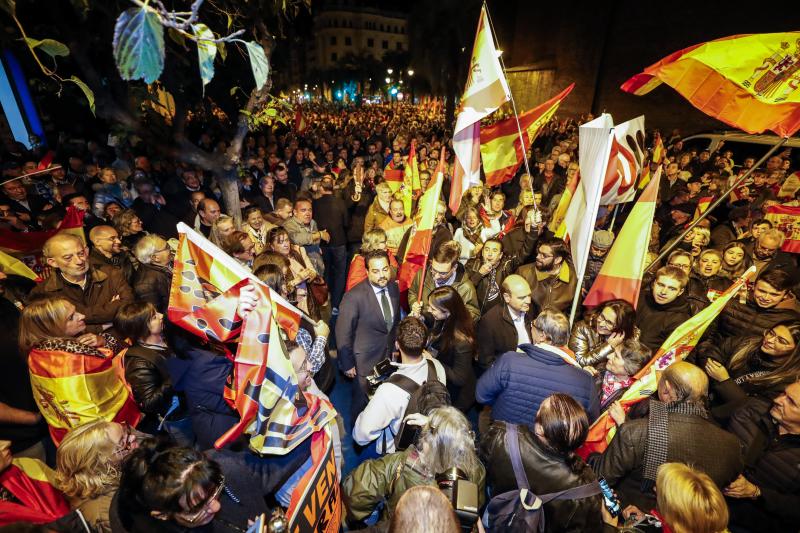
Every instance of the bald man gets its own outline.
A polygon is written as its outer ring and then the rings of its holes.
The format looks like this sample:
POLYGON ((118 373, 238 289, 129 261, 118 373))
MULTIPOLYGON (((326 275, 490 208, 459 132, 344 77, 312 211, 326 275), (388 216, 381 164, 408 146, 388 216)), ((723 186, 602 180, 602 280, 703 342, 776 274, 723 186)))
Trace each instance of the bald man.
POLYGON ((653 509, 656 503, 653 488, 658 467, 667 462, 678 462, 690 464, 709 475, 721 490, 735 480, 744 467, 738 438, 709 421, 709 415, 705 409, 708 391, 708 378, 700 367, 681 361, 673 364, 664 371, 658 383, 658 399, 651 399, 648 417, 623 422, 606 451, 593 469, 619 492, 621 500, 642 509, 653 509))
POLYGON ((515 350, 521 344, 530 343, 531 324, 534 317, 538 315, 538 309, 532 309, 536 305, 532 302, 530 286, 524 278, 515 274, 506 277, 501 285, 502 305, 495 305, 481 317, 478 323, 478 364, 484 370, 488 369, 499 356, 506 352, 515 350))
POLYGON ((130 284, 134 271, 133 265, 128 255, 121 250, 121 240, 116 229, 111 226, 105 225, 101 225, 93 227, 89 233, 89 239, 92 244, 92 249, 89 256, 90 266, 96 269, 103 267, 119 270, 123 275, 126 281, 130 284))
POLYGON ((135 300, 132 291, 121 272, 105 267, 99 269, 91 268, 88 249, 82 239, 67 233, 60 233, 47 240, 42 250, 47 263, 53 269, 50 275, 45 281, 34 288, 30 295, 31 300, 48 297, 62 297, 74 304, 77 311, 84 315, 88 333, 98 333, 110 328, 118 308, 135 300))
POLYGON ((216 200, 209 198, 205 198, 199 202, 198 207, 196 225, 195 229, 201 232, 204 236, 209 237, 214 222, 218 219, 221 214, 221 209, 219 204, 216 200))

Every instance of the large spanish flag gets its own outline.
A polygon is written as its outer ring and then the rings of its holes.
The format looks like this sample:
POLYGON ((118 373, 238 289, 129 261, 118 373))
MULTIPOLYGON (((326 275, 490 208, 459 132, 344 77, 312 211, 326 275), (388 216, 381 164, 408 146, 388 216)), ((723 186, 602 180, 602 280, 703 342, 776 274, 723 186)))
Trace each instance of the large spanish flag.
POLYGON ((53 471, 46 465, 38 460, 29 458, 14 458, 11 465, 0 474, 0 487, 12 495, 20 503, 10 500, 0 499, 0 527, 17 522, 23 522, 37 524, 45 524, 57 520, 70 512, 70 507, 63 494, 55 488, 55 476, 53 471))
MULTIPOLYGON (((677 327, 662 345, 648 364, 643 367, 634 377, 635 381, 622 396, 620 401, 626 412, 635 404, 649 397, 656 392, 660 372, 676 361, 684 360, 697 344, 707 328, 716 318, 725 306, 757 271, 754 265, 732 284, 728 289, 706 308, 677 327)), ((585 444, 577 451, 584 459, 593 453, 601 453, 605 451, 616 432, 616 424, 606 410, 591 426, 585 444)))
POLYGON ((543 125, 547 124, 557 111, 561 103, 574 87, 574 82, 560 93, 542 104, 521 114, 518 118, 512 117, 481 129, 481 144, 480 149, 487 186, 494 187, 512 179, 526 155, 520 140, 520 130, 523 139, 525 148, 529 148, 536 138, 543 125))
POLYGON ((612 299, 623 299, 636 306, 641 285, 642 276, 646 267, 647 253, 656 206, 661 168, 660 166, 654 178, 639 198, 625 222, 605 260, 595 281, 582 304, 587 307, 593 307, 612 299))
POLYGON ((141 415, 122 378, 117 356, 109 349, 84 347, 80 350, 73 351, 69 345, 50 347, 45 343, 33 348, 28 355, 28 366, 33 393, 37 406, 48 424, 53 441, 58 445, 69 430, 99 418, 111 421, 126 422, 133 426, 138 425, 141 415))
POLYGON ((701 111, 726 123, 750 133, 759 133, 770 130, 783 137, 792 136, 800 127, 800 32, 737 35, 695 45, 671 54, 628 80, 621 86, 622 90, 639 95, 646 94, 662 83, 669 84, 701 111))
POLYGON ((430 252, 434 224, 443 181, 444 155, 443 149, 435 177, 419 200, 414 225, 398 275, 399 286, 401 293, 407 291, 416 274, 424 265, 430 252))
POLYGON ((403 202, 405 215, 407 217, 411 217, 412 206, 415 193, 421 189, 421 184, 419 176, 419 171, 416 153, 416 141, 412 139, 411 146, 404 171, 403 184, 401 190, 401 198, 403 202))
POLYGON ((800 207, 787 206, 781 205, 776 205, 768 208, 764 218, 772 223, 774 227, 782 231, 785 235, 785 239, 781 249, 786 252, 795 253, 800 253, 800 207))

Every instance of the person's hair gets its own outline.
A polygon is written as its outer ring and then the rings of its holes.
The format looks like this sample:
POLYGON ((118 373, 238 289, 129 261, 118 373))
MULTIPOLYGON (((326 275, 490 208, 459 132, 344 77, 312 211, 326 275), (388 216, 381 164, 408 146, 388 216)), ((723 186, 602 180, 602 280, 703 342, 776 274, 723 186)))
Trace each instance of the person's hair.
POLYGON ((378 259, 385 259, 389 265, 389 256, 387 251, 378 249, 367 252, 364 256, 364 264, 366 269, 369 270, 369 265, 370 261, 378 259))
POLYGON ((284 228, 279 226, 277 226, 270 229, 267 235, 267 244, 271 250, 273 245, 280 237, 284 236, 289 239, 288 231, 284 228))
POLYGON ((284 290, 286 281, 281 266, 271 263, 262 265, 255 269, 253 274, 260 280, 272 289, 276 291, 280 294, 284 290))
POLYGON ((720 270, 723 263, 723 254, 718 250, 713 248, 709 248, 704 250, 699 254, 698 259, 693 268, 698 275, 700 274, 700 262, 704 256, 709 255, 715 255, 720 262, 720 270))
POLYGON ((744 373, 752 361, 760 359, 761 366, 765 367, 766 372, 751 378, 748 383, 754 387, 763 390, 795 381, 800 374, 800 320, 784 320, 773 325, 765 330, 765 332, 782 326, 788 329, 795 343, 795 349, 789 354, 776 363, 771 362, 768 358, 758 356, 764 335, 751 336, 743 340, 738 348, 733 354, 727 366, 731 373, 744 373))
POLYGON ((77 198, 81 198, 81 197, 87 200, 88 201, 89 200, 85 194, 76 192, 76 193, 67 194, 62 197, 62 205, 65 206, 69 206, 71 201, 77 198))
MULTIPOLYGON (((722 253, 723 259, 726 252, 731 249, 736 248, 740 248, 745 252, 739 264, 740 267, 746 265, 748 260, 747 258, 748 256, 745 244, 740 241, 732 241, 723 248, 722 253)), ((723 260, 723 268, 726 267, 723 260)))
POLYGON ((636 375, 652 357, 652 351, 638 340, 630 338, 626 338, 621 347, 621 351, 620 355, 623 362, 624 369, 627 375, 632 376, 636 375))
POLYGON ((482 221, 479 215, 479 212, 477 208, 473 206, 467 206, 464 210, 460 218, 461 225, 465 228, 467 227, 467 221, 466 223, 467 217, 471 214, 475 214, 478 220, 478 228, 481 228, 483 225, 482 221))
POLYGON ((682 463, 663 463, 658 469, 656 479, 656 490, 657 506, 665 522, 674 533, 720 533, 727 530, 729 514, 725 498, 715 483, 707 474, 682 463))
POLYGON ((547 246, 551 248, 553 253, 554 258, 560 258, 566 262, 570 260, 570 252, 565 242, 561 239, 553 237, 551 238, 545 238, 539 240, 536 247, 537 251, 543 246, 547 246))
POLYGON ((588 433, 589 423, 587 414, 583 407, 573 398, 569 395, 564 393, 554 393, 547 397, 541 404, 535 416, 535 422, 541 428, 544 439, 536 438, 537 442, 547 450, 556 455, 565 459, 571 471, 576 473, 580 471, 584 463, 575 452, 584 442, 588 433))
POLYGON ((293 204, 293 209, 297 209, 300 203, 306 203, 311 206, 313 201, 309 198, 305 197, 297 197, 293 204))
MULTIPOLYGON (((755 226, 764 224, 768 225, 770 229, 774 228, 772 222, 766 219, 762 218, 758 218, 753 220, 750 225, 751 230, 755 226)), ((737 242, 739 241, 735 241, 733 242, 737 242)))
POLYGON ((108 433, 114 422, 99 419, 70 430, 65 436, 57 449, 55 478, 57 488, 73 501, 92 499, 117 486, 120 478, 120 474, 117 463, 114 459, 116 444, 110 437, 108 433))
POLYGON ((139 341, 148 337, 150 333, 149 322, 158 312, 155 306, 151 303, 142 301, 138 301, 124 305, 118 311, 113 322, 115 328, 123 338, 130 339, 134 344, 139 341))
POLYGON ((375 187, 376 192, 387 191, 391 192, 391 188, 388 183, 384 181, 377 184, 375 187))
POLYGON ((254 272, 260 268, 267 265, 274 265, 281 269, 286 269, 288 272, 290 268, 290 262, 288 258, 275 251, 269 250, 265 250, 256 256, 253 263, 253 268, 254 272))
POLYGON ((750 217, 750 210, 749 206, 737 206, 730 210, 728 217, 730 221, 735 222, 745 220, 750 217))
POLYGON ((763 239, 767 239, 774 240, 778 242, 779 249, 783 244, 785 240, 786 236, 782 230, 776 228, 772 228, 763 232, 758 238, 759 242, 763 239))
POLYGON ((471 425, 463 413, 453 406, 446 406, 433 409, 430 413, 428 423, 421 429, 416 446, 419 452, 419 460, 424 470, 431 475, 436 475, 454 467, 461 469, 465 474, 470 475, 478 469, 480 464, 475 447, 474 435, 471 429, 471 425))
POLYGON ((620 333, 624 334, 625 338, 632 338, 635 330, 636 316, 636 312, 629 302, 621 299, 614 299, 602 303, 595 308, 589 317, 589 323, 592 328, 596 328, 597 318, 605 308, 609 308, 613 311, 617 317, 612 329, 613 333, 620 333))
POLYGON ((134 255, 139 262, 143 264, 150 264, 152 260, 152 255, 157 252, 163 250, 167 243, 161 236, 154 234, 148 234, 138 240, 138 241, 134 247, 134 255))
POLYGON ((398 501, 389 524, 388 533, 427 533, 431 532, 444 533, 457 533, 461 531, 460 525, 450 502, 443 492, 436 487, 425 485, 417 485, 405 491, 398 501))
POLYGON ((293 207, 292 203, 289 199, 285 198, 282 197, 277 200, 274 207, 274 211, 276 211, 284 209, 287 207, 293 207))
POLYGON ((670 384, 679 401, 686 401, 698 403, 704 403, 708 394, 708 377, 705 372, 690 363, 680 361, 671 365, 664 370, 660 378, 670 384), (692 376, 698 379, 698 383, 693 383, 692 376))
POLYGON ((456 341, 465 342, 475 350, 475 342, 472 319, 458 291, 451 286, 441 286, 433 290, 428 297, 428 303, 447 311, 449 315, 445 322, 441 335, 440 353, 447 353, 456 341))
POLYGON ((447 263, 451 265, 451 268, 459 260, 460 254, 460 245, 455 241, 445 241, 440 244, 437 250, 434 251, 432 255, 432 260, 438 263, 447 263))
POLYGON ((245 252, 244 243, 245 239, 250 238, 248 234, 240 230, 236 230, 223 239, 221 244, 224 252, 231 256, 245 252))
POLYGON ((217 200, 213 198, 210 198, 206 197, 199 202, 197 208, 198 212, 201 211, 206 211, 207 208, 212 202, 218 204, 217 200))
POLYGON ((756 283, 762 281, 768 284, 777 291, 790 291, 794 285, 791 274, 781 269, 776 268, 761 273, 756 280, 756 283))
POLYGON ((380 228, 373 228, 362 235, 362 244, 359 252, 363 257, 367 253, 376 249, 379 242, 385 243, 387 238, 385 231, 380 228))
POLYGON ((566 316, 562 313, 556 310, 548 308, 542 311, 536 318, 533 323, 533 327, 547 337, 552 345, 557 346, 563 346, 567 344, 570 334, 569 322, 566 316))
POLYGON ((32 347, 50 338, 59 338, 64 337, 66 324, 69 317, 69 310, 70 302, 64 298, 56 297, 36 299, 23 309, 19 325, 19 345, 22 353, 27 354, 32 347))
POLYGON ((190 448, 176 446, 165 439, 151 438, 140 442, 139 447, 129 455, 123 465, 118 496, 120 508, 120 517, 125 525, 126 519, 130 519, 130 513, 145 514, 149 515, 151 511, 172 514, 194 511, 207 502, 207 498, 219 487, 223 480, 223 475, 220 465, 215 461, 209 459, 201 452, 190 448), (181 505, 182 500, 189 509, 184 509, 181 505))
POLYGON ((117 230, 121 237, 124 237, 133 234, 130 230, 130 226, 133 220, 139 216, 136 213, 133 209, 125 209, 112 218, 112 222, 116 230, 117 230))
POLYGON ((68 241, 70 240, 78 244, 83 248, 85 244, 80 237, 69 233, 58 233, 47 240, 44 244, 42 249, 44 258, 52 258, 53 256, 52 249, 55 243, 59 242, 68 241))
POLYGON ((710 236, 711 234, 709 228, 699 227, 694 227, 694 237, 697 237, 698 235, 702 235, 704 239, 703 246, 707 245, 710 241, 710 236))
POLYGON ((274 183, 274 177, 271 173, 267 173, 259 179, 259 187, 263 187, 267 180, 273 180, 274 183))
POLYGON ((253 206, 249 206, 242 211, 242 218, 244 221, 248 221, 247 220, 251 214, 256 213, 257 213, 261 214, 261 210, 258 206, 252 205, 253 206))
POLYGON ((681 269, 677 267, 669 265, 667 265, 658 269, 654 278, 652 279, 655 281, 662 276, 671 278, 679 282, 681 288, 685 288, 688 283, 689 278, 687 274, 681 269))
POLYGON ((220 234, 219 226, 225 223, 230 223, 234 228, 234 230, 239 229, 236 226, 234 218, 228 215, 222 214, 212 223, 209 239, 215 244, 220 247, 222 247, 224 238, 220 234))
POLYGON ((426 326, 420 319, 411 316, 407 316, 398 324, 396 338, 400 350, 403 354, 413 358, 417 358, 421 356, 423 351, 427 344, 428 332, 426 326))

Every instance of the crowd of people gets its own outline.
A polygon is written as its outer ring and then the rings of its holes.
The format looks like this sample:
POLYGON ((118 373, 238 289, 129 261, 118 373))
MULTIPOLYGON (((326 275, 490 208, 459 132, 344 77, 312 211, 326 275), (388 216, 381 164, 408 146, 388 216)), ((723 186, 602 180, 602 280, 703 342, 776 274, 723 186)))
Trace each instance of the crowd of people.
MULTIPOLYGON (((306 315, 295 340, 284 342, 301 390, 333 398, 338 413, 332 434, 343 504, 342 528, 397 532, 524 531, 536 512, 513 503, 521 490, 540 496, 544 531, 798 532, 800 512, 800 309, 795 295, 800 285, 797 257, 780 250, 787 236, 764 217, 768 206, 797 202, 784 183, 798 168, 789 151, 774 156, 680 242, 701 198, 716 197, 756 162, 723 147, 715 152, 685 148, 678 132, 662 136, 667 149, 650 247, 652 257, 672 246, 664 262, 645 275, 638 301, 609 300, 567 319, 576 291, 586 296, 627 214, 600 207, 584 279, 578 279, 569 246, 547 227, 569 180, 578 172, 578 119, 554 119, 542 129, 528 153, 531 175, 522 166, 513 179, 497 187, 475 186, 467 191, 456 214, 447 208, 454 158, 440 108, 406 103, 343 108, 321 103, 305 106, 306 131, 283 128, 249 135, 244 143, 239 183, 241 214, 225 212, 220 183, 204 169, 161 156, 153 147, 76 138, 56 148, 57 169, 29 178, 43 154, 9 146, 2 156, 0 233, 19 234, 56 229, 70 206, 83 213, 83 233, 58 231, 41 248, 43 281, 35 282, 9 270, 1 274, 0 471, 27 457, 38 460, 66 505, 55 509, 43 531, 245 531, 256 516, 287 505, 310 454, 310 438, 284 456, 254 453, 243 439, 218 451, 213 444, 239 420, 223 391, 234 367, 223 346, 196 337, 168 320, 178 221, 196 230, 306 315), (710 304, 753 264, 757 276, 727 304, 689 356, 662 371, 651 397, 630 407, 619 400, 674 329, 710 304), (401 191, 386 177, 411 165, 415 156, 421 187, 413 190, 412 213, 443 159, 444 179, 426 265, 401 292, 397 274, 416 231, 401 191), (617 431, 602 454, 578 455, 592 423, 607 412, 617 431), (514 511, 497 511, 505 501, 514 511)), ((223 128, 205 124, 196 132, 199 145, 210 152, 225 151, 229 139, 223 128)), ((0 505, 25 507, 28 495, 0 472, 0 505)), ((243 319, 260 303, 244 290, 236 312, 243 319)))

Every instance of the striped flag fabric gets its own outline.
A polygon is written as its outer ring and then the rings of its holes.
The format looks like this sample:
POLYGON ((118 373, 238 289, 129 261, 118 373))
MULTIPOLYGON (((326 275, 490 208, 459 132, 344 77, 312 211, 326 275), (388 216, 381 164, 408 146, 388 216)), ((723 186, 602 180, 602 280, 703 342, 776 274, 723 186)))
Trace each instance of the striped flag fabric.
MULTIPOLYGON (((676 361, 683 360, 689 355, 707 328, 716 318, 725 306, 754 275, 757 267, 753 266, 739 278, 711 304, 676 328, 671 335, 667 338, 651 360, 634 377, 635 381, 622 396, 620 401, 626 412, 635 404, 649 397, 656 392, 659 373, 676 361)), ((577 451, 585 460, 591 453, 603 453, 616 433, 616 425, 607 410, 591 425, 585 444, 577 451)))
POLYGON ((708 208, 715 198, 714 196, 707 196, 699 198, 693 217, 693 221, 699 219, 702 215, 708 208))
POLYGON ((566 228, 563 224, 567 211, 580 181, 580 171, 578 170, 568 181, 560 198, 557 206, 551 215, 550 221, 547 228, 558 237, 563 239, 566 228))
POLYGON ((522 163, 526 155, 520 140, 520 130, 521 130, 525 148, 529 148, 536 138, 541 128, 550 121, 557 111, 561 103, 575 86, 574 82, 557 95, 540 105, 519 115, 519 126, 516 118, 512 117, 498 122, 490 126, 481 129, 480 136, 481 142, 480 147, 481 155, 487 186, 494 187, 512 179, 522 163))
POLYGON ((496 110, 504 103, 510 100, 510 91, 499 58, 500 54, 495 47, 494 39, 489 22, 486 4, 481 8, 471 59, 469 73, 454 130, 453 147, 455 158, 449 203, 449 207, 454 214, 458 211, 463 194, 472 186, 477 185, 480 181, 480 121, 496 110))
POLYGON ((767 208, 764 218, 772 223, 773 226, 783 232, 786 238, 780 250, 791 253, 800 253, 800 207, 778 205, 767 208))
POLYGON ((634 205, 629 215, 609 251, 598 275, 583 302, 583 306, 591 308, 612 299, 624 299, 636 308, 643 275, 646 266, 649 241, 656 208, 656 202, 661 171, 660 166, 654 178, 634 205))
POLYGON ((294 124, 294 128, 297 133, 300 134, 304 133, 308 125, 306 120, 302 112, 302 107, 298 105, 295 112, 294 124))
POLYGON ((0 473, 0 487, 15 497, 20 503, 0 498, 0 526, 4 526, 18 522, 37 524, 46 524, 54 521, 68 514, 71 510, 70 506, 65 497, 55 486, 55 473, 46 465, 37 459, 17 457, 12 460, 12 464, 6 469, 0 473))
POLYGON ((416 153, 416 141, 412 139, 407 162, 404 171, 403 183, 401 189, 402 193, 401 198, 403 202, 405 215, 407 217, 411 216, 412 207, 414 195, 421 189, 421 184, 419 176, 419 171, 416 153))
POLYGON ((800 93, 797 89, 800 70, 800 31, 781 33, 735 35, 695 45, 673 53, 623 83, 621 90, 638 95, 646 94, 662 83, 670 85, 699 110, 728 124, 752 134, 770 130, 782 137, 790 137, 800 130, 800 93))

